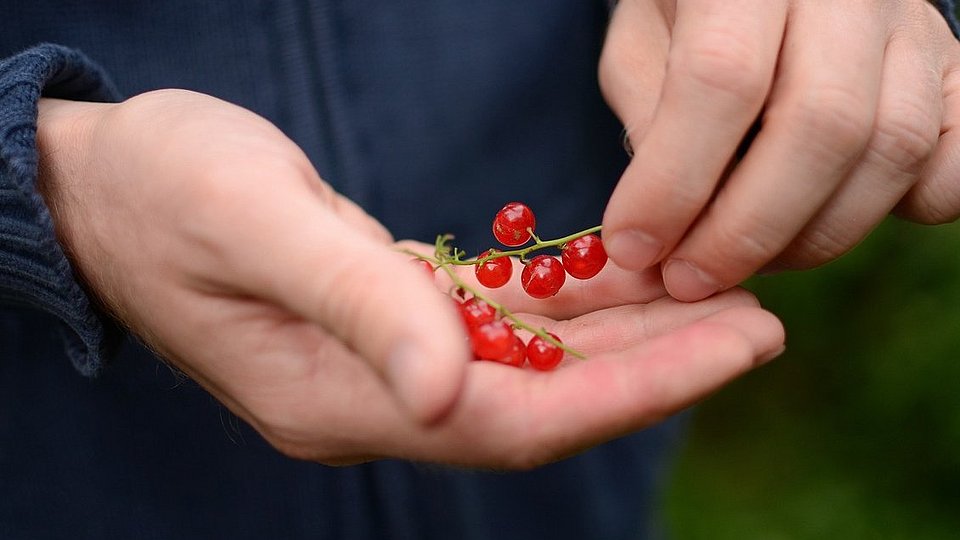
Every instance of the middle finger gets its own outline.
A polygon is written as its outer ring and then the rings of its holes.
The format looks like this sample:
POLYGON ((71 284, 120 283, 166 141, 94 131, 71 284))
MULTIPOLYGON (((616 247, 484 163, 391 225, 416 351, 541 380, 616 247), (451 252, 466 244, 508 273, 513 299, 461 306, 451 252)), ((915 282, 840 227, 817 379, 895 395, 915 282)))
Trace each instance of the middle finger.
POLYGON ((775 82, 759 134, 699 222, 664 264, 663 272, 666 289, 677 299, 692 301, 739 283, 782 251, 827 200, 857 160, 870 138, 878 100, 885 36, 879 16, 864 3, 815 3, 797 3, 790 15, 775 82))

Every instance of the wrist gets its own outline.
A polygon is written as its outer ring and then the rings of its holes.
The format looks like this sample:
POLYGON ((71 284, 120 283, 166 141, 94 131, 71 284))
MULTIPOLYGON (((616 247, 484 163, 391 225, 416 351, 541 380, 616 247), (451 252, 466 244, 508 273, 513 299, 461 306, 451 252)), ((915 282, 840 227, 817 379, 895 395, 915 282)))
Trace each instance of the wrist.
POLYGON ((37 188, 50 211, 53 218, 57 237, 64 246, 68 254, 75 251, 74 241, 77 236, 71 225, 84 222, 72 217, 83 212, 74 207, 82 201, 83 184, 90 176, 86 170, 94 153, 90 151, 92 137, 95 127, 98 109, 108 105, 43 98, 38 101, 37 133, 38 169, 37 188))
MULTIPOLYGON (((96 222, 96 213, 91 211, 90 202, 97 176, 94 170, 103 153, 96 148, 95 139, 104 111, 115 106, 111 104, 83 102, 42 98, 38 102, 36 142, 38 157, 37 189, 50 212, 56 236, 80 281, 88 288, 99 289, 95 285, 98 280, 84 260, 96 260, 102 258, 100 254, 89 255, 97 243, 89 241, 94 237, 90 229, 96 222)), ((102 306, 115 313, 113 306, 102 306)), ((92 298, 102 300, 97 293, 92 298)))
POLYGON ((46 98, 41 98, 38 102, 37 131, 36 139, 38 154, 39 180, 46 199, 48 190, 54 196, 65 182, 73 182, 82 177, 81 165, 87 160, 84 156, 90 155, 88 151, 97 120, 102 109, 111 105, 46 98))

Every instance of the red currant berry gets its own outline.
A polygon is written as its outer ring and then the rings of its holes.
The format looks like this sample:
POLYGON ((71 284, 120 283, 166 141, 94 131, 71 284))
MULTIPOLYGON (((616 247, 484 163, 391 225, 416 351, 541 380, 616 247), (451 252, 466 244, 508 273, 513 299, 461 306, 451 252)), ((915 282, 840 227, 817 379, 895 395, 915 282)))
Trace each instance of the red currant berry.
POLYGON ((518 368, 522 367, 526 360, 526 355, 527 347, 520 337, 514 334, 513 339, 509 353, 505 356, 495 360, 501 363, 518 368))
POLYGON ((467 327, 471 328, 495 321, 497 315, 495 309, 486 302, 477 298, 472 298, 459 305, 460 314, 467 327))
POLYGON ((589 234, 566 243, 562 249, 562 263, 567 273, 572 277, 583 280, 591 278, 598 274, 605 265, 608 258, 601 240, 597 235, 589 234))
POLYGON ((539 255, 530 260, 524 268, 521 274, 521 282, 523 288, 529 296, 540 299, 548 298, 557 294, 565 280, 565 273, 562 263, 554 257, 546 255, 539 255))
POLYGON ((504 245, 512 247, 520 246, 529 241, 536 224, 535 217, 530 208, 520 202, 511 202, 504 206, 497 214, 493 222, 493 233, 497 240, 504 245))
MULTIPOLYGON (((561 348, 547 340, 539 336, 534 336, 528 344, 526 352, 530 365, 534 368, 541 371, 549 371, 555 368, 563 358, 564 352, 561 348)), ((550 336, 559 342, 559 338, 551 333, 550 336)))
MULTIPOLYGON (((497 288, 506 284, 509 280, 512 274, 512 261, 510 257, 505 256, 488 260, 475 266, 475 274, 479 283, 488 288, 497 288)), ((481 259, 492 253, 496 253, 496 250, 488 250, 479 257, 481 259)))
POLYGON ((493 360, 500 360, 510 354, 513 346, 513 340, 515 336, 511 327, 502 320, 497 320, 470 328, 470 339, 474 354, 480 359, 493 360))

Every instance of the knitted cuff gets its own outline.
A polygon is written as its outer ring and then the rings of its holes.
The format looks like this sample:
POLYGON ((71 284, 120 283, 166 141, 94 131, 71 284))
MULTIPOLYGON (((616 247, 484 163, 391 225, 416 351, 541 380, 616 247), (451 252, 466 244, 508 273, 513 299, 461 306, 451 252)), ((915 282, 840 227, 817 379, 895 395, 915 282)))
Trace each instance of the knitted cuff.
POLYGON ((40 96, 86 101, 109 102, 118 100, 120 95, 102 69, 78 51, 51 44, 42 44, 0 61, 0 302, 30 306, 51 313, 61 321, 66 352, 75 367, 85 375, 94 375, 121 339, 122 333, 115 323, 99 311, 78 282, 68 260, 56 239, 51 215, 36 187, 38 160, 36 145, 37 107, 40 96))

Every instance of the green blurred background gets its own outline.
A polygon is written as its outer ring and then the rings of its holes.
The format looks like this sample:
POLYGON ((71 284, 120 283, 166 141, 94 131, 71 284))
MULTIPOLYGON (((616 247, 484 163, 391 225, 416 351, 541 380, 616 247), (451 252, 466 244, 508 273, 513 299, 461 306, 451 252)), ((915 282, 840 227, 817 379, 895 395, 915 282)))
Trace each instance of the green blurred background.
POLYGON ((822 269, 758 278, 748 284, 766 307, 779 315, 787 328, 787 351, 782 357, 725 388, 694 410, 689 438, 676 464, 664 505, 668 527, 676 539, 820 539, 825 538, 960 539, 960 238, 960 224, 926 228, 891 218, 853 252, 822 269))

